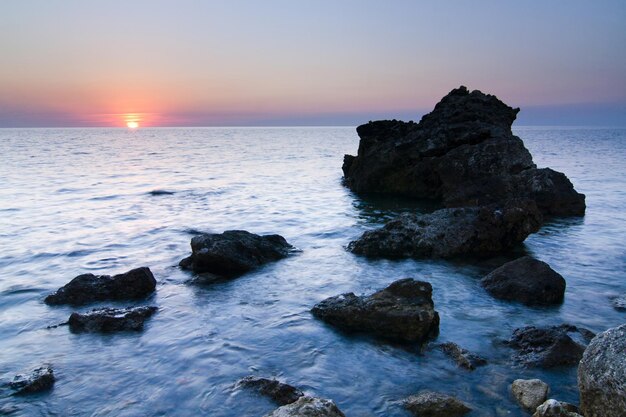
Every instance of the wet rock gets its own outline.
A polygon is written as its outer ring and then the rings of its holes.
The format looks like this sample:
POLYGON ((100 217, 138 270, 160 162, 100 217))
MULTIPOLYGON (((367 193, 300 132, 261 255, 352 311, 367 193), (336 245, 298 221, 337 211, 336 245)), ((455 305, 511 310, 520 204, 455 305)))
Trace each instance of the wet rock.
POLYGON ((71 315, 68 322, 71 332, 98 332, 135 331, 143 330, 144 322, 156 312, 159 308, 152 306, 141 306, 143 307, 127 308, 122 309, 116 308, 107 308, 95 309, 89 312, 82 314, 74 312, 71 315))
POLYGON ((148 194, 152 196, 157 196, 172 195, 175 193, 172 191, 164 190, 156 189, 158 190, 153 190, 148 193, 148 194))
POLYGON ((563 402, 558 401, 554 399, 549 399, 542 404, 537 407, 532 417, 584 417, 579 414, 579 410, 576 406, 563 402))
POLYGON ((386 288, 368 296, 356 296, 353 292, 329 298, 315 305, 312 310, 313 315, 322 320, 337 327, 348 331, 368 333, 380 337, 405 342, 421 342, 437 334, 439 325, 439 315, 434 309, 432 298, 432 288, 429 283, 408 278, 396 281, 386 288))
POLYGON ((613 417, 626 416, 626 324, 619 326, 598 334, 590 343, 585 351, 578 369, 578 385, 580 393, 580 406, 582 413, 587 417, 613 417))
POLYGON ((447 342, 440 345, 441 350, 455 361, 457 365, 461 367, 469 370, 473 370, 477 367, 487 364, 487 361, 483 358, 468 351, 462 348, 456 344, 451 342, 447 342))
POLYGON ((256 391, 261 394, 270 398, 279 405, 286 405, 294 402, 304 395, 302 391, 290 385, 281 382, 277 380, 251 376, 249 376, 240 380, 237 385, 240 387, 251 389, 256 391))
POLYGON ((494 96, 461 87, 452 91, 437 104, 432 112, 424 116, 419 123, 395 121, 378 121, 359 126, 357 130, 360 140, 357 157, 345 155, 343 167, 345 184, 356 192, 391 194, 438 200, 448 207, 479 206, 519 197, 533 199, 543 214, 566 215, 583 215, 585 210, 585 196, 576 192, 565 175, 547 168, 537 169, 530 154, 519 137, 512 135, 511 126, 519 110, 509 107, 494 96))
POLYGON ((614 308, 619 311, 626 311, 626 293, 622 295, 617 297, 612 298, 611 302, 614 308))
POLYGON ((296 401, 290 404, 280 407, 264 417, 345 417, 333 401, 316 397, 302 396, 296 401))
POLYGON ((98 301, 106 301, 129 300, 145 298, 155 290, 156 286, 156 281, 150 269, 146 267, 140 267, 122 274, 112 276, 106 275, 97 276, 92 274, 84 274, 78 276, 54 293, 49 295, 45 299, 46 303, 52 305, 68 304, 73 305, 81 305, 98 301))
POLYGON ((53 370, 50 366, 43 366, 35 369, 26 374, 20 374, 15 376, 13 380, 9 383, 9 387, 15 391, 15 395, 22 395, 36 393, 48 390, 52 387, 55 381, 53 370))
POLYGON ((354 253, 372 257, 397 258, 449 258, 461 255, 489 255, 508 249, 521 242, 530 234, 538 230, 542 221, 541 215, 532 201, 526 200, 512 200, 500 205, 494 205, 482 207, 443 209, 424 215, 402 214, 379 229, 365 232, 359 239, 350 243, 348 249, 354 253))
POLYGON ((548 399, 549 387, 546 383, 538 379, 532 379, 528 380, 518 379, 511 384, 511 392, 516 400, 526 411, 533 412, 548 399))
POLYGON ((492 296, 500 299, 518 301, 528 305, 546 305, 559 304, 563 301, 566 283, 563 277, 552 269, 547 263, 526 256, 505 264, 493 271, 482 279, 480 283, 492 296))
POLYGON ((195 236, 191 239, 192 255, 179 263, 182 268, 192 270, 197 273, 209 273, 225 277, 235 277, 258 267, 266 263, 279 260, 288 256, 295 249, 280 235, 268 235, 262 236, 239 230, 232 230, 219 234, 211 234, 205 233, 195 236))
POLYGON ((413 415, 420 417, 453 417, 462 416, 471 411, 471 408, 464 403, 454 397, 445 394, 429 391, 422 391, 417 394, 409 397, 404 400, 404 405, 413 415))
POLYGON ((572 366, 577 364, 582 357, 586 344, 593 337, 593 333, 586 329, 566 324, 557 326, 543 327, 530 326, 514 330, 512 337, 506 344, 518 351, 514 356, 515 360, 527 366, 536 366, 544 368, 549 368, 559 366, 572 366))

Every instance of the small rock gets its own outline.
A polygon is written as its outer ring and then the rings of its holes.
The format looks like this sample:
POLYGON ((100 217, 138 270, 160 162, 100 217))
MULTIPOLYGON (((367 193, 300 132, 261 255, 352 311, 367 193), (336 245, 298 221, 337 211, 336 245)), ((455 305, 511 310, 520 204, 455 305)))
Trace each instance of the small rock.
POLYGON ((333 401, 316 397, 302 396, 296 401, 290 404, 281 407, 266 415, 265 417, 345 417, 333 401))
POLYGON ((153 190, 148 193, 149 194, 152 196, 158 196, 169 195, 173 195, 174 193, 173 191, 163 190, 153 190))
POLYGON ((619 311, 626 311, 626 293, 622 295, 617 297, 612 298, 612 304, 615 309, 619 311))
POLYGON ((573 405, 563 402, 558 401, 554 399, 549 399, 542 404, 537 407, 532 417, 584 417, 578 413, 578 408, 573 405))
POLYGON ((456 344, 451 342, 447 342, 440 345, 441 350, 446 354, 452 358, 460 367, 470 370, 474 370, 476 367, 485 365, 487 362, 485 359, 466 350, 462 348, 456 344))
POLYGON ((518 379, 511 384, 511 391, 514 397, 517 401, 526 411, 533 412, 543 403, 548 399, 549 385, 538 379, 532 379, 528 380, 518 379))
POLYGON ((81 314, 75 312, 71 314, 68 323, 72 332, 101 332, 132 331, 139 331, 143 329, 144 322, 156 312, 159 308, 152 306, 141 306, 143 307, 127 308, 122 309, 114 308, 107 308, 95 309, 87 313, 81 314))
POLYGON ((238 386, 255 390, 259 393, 270 398, 279 405, 286 405, 294 402, 304 395, 302 391, 290 385, 278 381, 274 379, 271 379, 249 376, 242 379, 238 382, 238 386))
POLYGON ((27 374, 20 374, 15 376, 13 380, 9 383, 9 387, 15 391, 15 395, 19 395, 30 394, 48 390, 53 386, 55 379, 52 368, 49 366, 43 366, 33 370, 27 374))
POLYGON ((417 394, 409 397, 404 400, 404 404, 407 409, 416 416, 421 417, 452 417, 463 416, 472 409, 464 403, 454 397, 445 394, 429 391, 422 391, 417 394))

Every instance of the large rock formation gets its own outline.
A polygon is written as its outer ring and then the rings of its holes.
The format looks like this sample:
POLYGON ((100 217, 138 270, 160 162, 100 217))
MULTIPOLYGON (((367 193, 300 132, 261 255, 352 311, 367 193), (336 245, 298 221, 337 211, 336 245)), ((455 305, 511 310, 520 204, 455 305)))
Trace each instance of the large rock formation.
POLYGON ((585 210, 585 196, 576 192, 566 176, 549 168, 537 169, 528 150, 524 146, 522 140, 511 133, 511 126, 519 110, 509 107, 494 96, 484 94, 477 90, 470 92, 463 86, 452 91, 437 104, 432 112, 424 116, 419 123, 396 121, 378 121, 359 126, 357 130, 360 140, 357 157, 345 155, 343 167, 345 182, 353 191, 364 193, 384 193, 439 200, 447 207, 483 205, 519 197, 533 199, 543 214, 558 215, 583 215, 585 210))
POLYGON ((68 324, 72 332, 101 332, 103 333, 121 331, 139 331, 143 329, 144 322, 156 312, 159 308, 152 306, 141 306, 143 307, 127 308, 122 309, 116 308, 107 308, 95 309, 84 314, 73 312, 69 318, 68 324))
POLYGON ((585 417, 617 417, 626 416, 626 324, 610 329, 597 335, 590 343, 584 353, 578 369, 578 385, 580 393, 580 406, 582 413, 585 417))
POLYGON ((53 386, 55 379, 53 371, 50 366, 46 365, 46 366, 39 367, 25 374, 19 374, 15 376, 13 380, 9 383, 9 387, 14 390, 16 395, 22 395, 35 393, 49 390, 53 386))
POLYGON ((480 207, 441 209, 426 215, 403 214, 392 220, 381 228, 366 232, 358 239, 349 244, 348 249, 354 253, 372 257, 399 258, 409 257, 418 258, 449 258, 461 255, 490 255, 507 249, 521 242, 530 234, 538 230, 541 224, 542 218, 536 207, 535 203, 529 200, 511 200, 506 203, 480 207))
POLYGON ((238 382, 237 386, 253 390, 271 399, 279 405, 286 405, 295 402, 305 394, 300 389, 274 379, 270 379, 252 376, 247 377, 243 378, 238 382))
POLYGON ((368 296, 356 296, 353 292, 329 298, 313 307, 312 312, 315 316, 332 325, 348 331, 368 333, 384 338, 407 342, 421 342, 438 333, 439 315, 434 309, 432 298, 432 288, 429 283, 408 278, 396 281, 386 288, 368 296))
POLYGON ((343 414, 332 400, 306 396, 302 396, 296 401, 290 404, 280 407, 264 417, 345 417, 345 415, 343 414))
POLYGON ((471 408, 461 401, 449 395, 430 391, 422 391, 417 394, 410 396, 404 400, 404 406, 414 415, 418 417, 459 417, 464 415, 471 411, 471 408))

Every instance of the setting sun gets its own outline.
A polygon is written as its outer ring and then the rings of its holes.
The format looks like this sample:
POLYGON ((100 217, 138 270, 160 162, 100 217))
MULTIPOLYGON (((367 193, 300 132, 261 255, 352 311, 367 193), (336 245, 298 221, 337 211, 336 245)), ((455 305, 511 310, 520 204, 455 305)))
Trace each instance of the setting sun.
POLYGON ((139 127, 139 124, 137 122, 133 121, 129 121, 128 123, 127 121, 127 127, 131 129, 135 129, 139 127))

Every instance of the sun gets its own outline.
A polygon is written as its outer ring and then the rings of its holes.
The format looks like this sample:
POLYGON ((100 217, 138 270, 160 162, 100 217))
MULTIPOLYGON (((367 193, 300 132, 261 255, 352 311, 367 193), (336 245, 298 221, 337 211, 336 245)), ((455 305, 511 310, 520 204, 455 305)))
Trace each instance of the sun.
POLYGON ((139 127, 139 126, 138 122, 134 121, 128 121, 126 124, 129 129, 135 129, 139 127))

